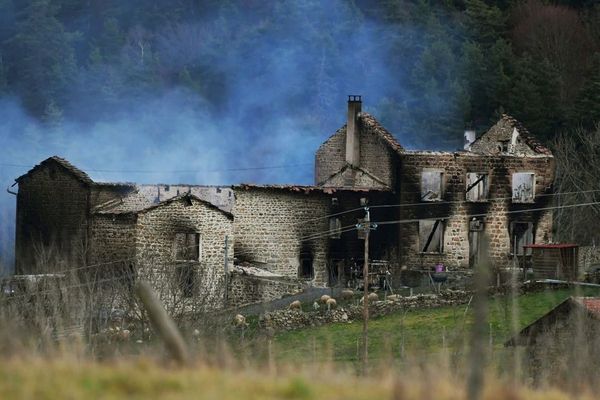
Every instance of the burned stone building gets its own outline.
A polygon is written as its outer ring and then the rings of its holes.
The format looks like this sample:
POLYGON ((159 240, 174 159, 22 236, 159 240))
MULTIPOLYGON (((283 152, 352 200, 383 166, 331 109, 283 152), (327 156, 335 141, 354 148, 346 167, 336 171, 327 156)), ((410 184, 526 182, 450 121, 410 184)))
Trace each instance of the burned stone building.
POLYGON ((240 304, 268 299, 296 290, 302 283, 318 286, 353 284, 364 258, 363 231, 356 228, 369 208, 370 220, 378 226, 370 234, 370 260, 390 272, 397 285, 401 268, 426 269, 439 262, 454 270, 470 270, 481 255, 481 237, 489 237, 489 255, 494 265, 501 267, 512 263, 513 255, 526 256, 525 245, 552 241, 552 216, 548 206, 554 175, 554 156, 517 121, 505 114, 490 130, 476 139, 474 132, 467 132, 465 150, 450 152, 406 150, 373 116, 361 111, 361 96, 349 97, 347 123, 323 143, 315 154, 315 185, 239 185, 227 187, 192 185, 144 185, 97 182, 62 158, 50 157, 16 180, 18 184, 17 205, 16 274, 41 272, 51 256, 60 258, 64 268, 95 265, 104 270, 114 263, 131 272, 131 276, 155 276, 158 281, 174 279, 185 297, 200 295, 210 304, 240 304))

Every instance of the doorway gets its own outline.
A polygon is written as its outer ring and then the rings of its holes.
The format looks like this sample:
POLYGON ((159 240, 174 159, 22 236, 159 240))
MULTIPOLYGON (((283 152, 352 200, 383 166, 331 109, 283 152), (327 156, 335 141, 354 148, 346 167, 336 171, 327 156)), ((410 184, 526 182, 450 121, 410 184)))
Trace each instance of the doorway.
POLYGON ((480 255, 481 247, 481 239, 483 234, 484 228, 484 222, 482 218, 473 218, 469 223, 469 267, 474 268, 479 262, 481 254, 480 255))

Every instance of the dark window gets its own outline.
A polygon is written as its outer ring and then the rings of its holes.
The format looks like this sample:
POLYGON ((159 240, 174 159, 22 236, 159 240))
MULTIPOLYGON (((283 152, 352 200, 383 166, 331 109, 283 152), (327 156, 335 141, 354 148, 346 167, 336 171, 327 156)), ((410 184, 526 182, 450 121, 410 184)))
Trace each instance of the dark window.
POLYGON ((509 153, 510 151, 510 140, 504 140, 498 142, 498 148, 499 152, 504 153, 509 153))
POLYGON ((174 250, 175 260, 180 261, 201 261, 201 252, 200 233, 176 233, 175 238, 174 246, 174 250))
POLYGON ((335 217, 331 217, 329 221, 330 229, 329 227, 330 233, 330 238, 333 239, 340 239, 341 237, 341 233, 342 227, 340 218, 335 217))
POLYGON ((444 224, 443 220, 421 220, 419 223, 419 240, 420 251, 424 253, 443 253, 443 238, 444 224))
POLYGON ((313 279, 314 275, 313 260, 312 256, 307 255, 303 255, 300 259, 299 274, 299 278, 308 280, 313 279))
POLYGON ((529 222, 511 222, 511 236, 510 234, 511 241, 510 246, 511 250, 511 254, 515 255, 515 245, 516 247, 516 255, 520 256, 525 254, 526 255, 531 255, 532 248, 525 249, 523 246, 533 244, 533 223, 529 222))
POLYGON ((480 201, 486 201, 488 198, 489 189, 488 184, 488 174, 484 173, 467 173, 466 186, 466 200, 475 202, 480 201))

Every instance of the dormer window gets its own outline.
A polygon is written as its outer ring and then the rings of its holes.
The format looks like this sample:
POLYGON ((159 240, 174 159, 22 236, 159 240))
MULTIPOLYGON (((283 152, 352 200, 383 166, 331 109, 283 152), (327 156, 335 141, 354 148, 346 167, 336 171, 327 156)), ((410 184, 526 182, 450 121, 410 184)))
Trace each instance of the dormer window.
POLYGON ((503 140, 498 142, 498 149, 500 153, 509 153, 510 151, 510 140, 503 140))

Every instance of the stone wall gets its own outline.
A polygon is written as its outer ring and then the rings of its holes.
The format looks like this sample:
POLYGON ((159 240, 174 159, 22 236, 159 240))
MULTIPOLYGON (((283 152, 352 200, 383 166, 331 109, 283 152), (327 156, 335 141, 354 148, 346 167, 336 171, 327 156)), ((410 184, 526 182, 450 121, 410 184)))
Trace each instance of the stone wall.
MULTIPOLYGON (((379 187, 382 183, 389 188, 394 188, 396 174, 397 156, 395 152, 389 148, 377 134, 366 128, 359 117, 360 164, 359 167, 367 171, 379 180, 376 187, 379 187)), ((316 153, 315 160, 315 180, 316 184, 320 184, 326 181, 332 176, 340 171, 346 164, 345 157, 346 135, 346 126, 344 126, 320 146, 316 153)), ((348 186, 365 187, 375 181, 362 174, 358 174, 357 177, 362 179, 350 185, 337 185, 340 186, 348 186)))
MULTIPOLYGON (((336 309, 328 310, 322 305, 320 310, 306 312, 299 310, 293 310, 285 309, 268 312, 261 316, 259 323, 261 327, 272 332, 287 331, 317 326, 330 323, 349 323, 362 320, 363 312, 363 306, 355 303, 340 303, 336 309)), ((433 294, 424 294, 408 297, 396 297, 392 299, 376 301, 370 304, 369 311, 370 318, 376 318, 400 311, 412 309, 422 309, 456 305, 468 303, 472 293, 463 291, 456 291, 446 290, 437 295, 433 294)))
POLYGON ((102 272, 102 275, 109 275, 122 272, 130 273, 132 269, 131 266, 135 264, 136 222, 136 214, 111 215, 95 214, 91 217, 90 248, 88 261, 89 265, 103 264, 94 270, 102 272))
POLYGON ((232 273, 230 277, 228 289, 228 307, 240 307, 245 305, 265 302, 301 292, 305 283, 297 279, 273 278, 266 278, 256 277, 232 273))
POLYGON ((217 308, 223 307, 225 294, 224 287, 225 237, 228 236, 229 262, 232 266, 234 246, 233 225, 232 216, 203 201, 188 197, 162 203, 153 208, 139 213, 136 226, 136 263, 138 274, 149 279, 164 300, 171 305, 182 304, 196 309, 217 308), (201 256, 199 261, 176 261, 174 251, 175 237, 177 233, 193 233, 200 233, 201 256), (185 271, 192 271, 193 287, 193 295, 186 294, 181 283, 181 274, 185 271))
POLYGON ((402 263, 412 268, 430 268, 439 261, 452 269, 469 268, 469 222, 475 216, 483 219, 484 233, 490 240, 489 254, 493 265, 501 267, 511 263, 510 254, 511 248, 509 232, 511 221, 528 222, 533 223, 535 243, 549 242, 552 237, 552 211, 537 211, 525 213, 519 211, 545 207, 550 204, 551 196, 539 196, 550 193, 554 174, 554 159, 548 157, 483 156, 465 152, 454 153, 414 152, 405 154, 402 159, 401 191, 400 202, 409 204, 401 209, 401 220, 410 220, 444 218, 443 253, 439 254, 421 253, 419 238, 419 221, 399 224, 400 247, 402 254, 402 263), (521 171, 535 172, 535 202, 524 204, 512 203, 511 174, 521 171), (443 197, 440 202, 421 202, 421 172, 428 167, 443 170, 443 197), (465 202, 466 172, 480 172, 489 174, 489 190, 488 201, 476 202, 465 202))
POLYGON ((42 272, 54 272, 48 268, 60 269, 77 267, 85 263, 84 255, 87 244, 87 221, 89 185, 76 177, 56 162, 51 159, 20 178, 17 199, 16 243, 16 274, 30 274, 42 272))
POLYGON ((236 238, 236 258, 249 262, 271 272, 290 277, 299 277, 299 268, 304 257, 312 259, 314 274, 312 284, 319 286, 327 283, 326 265, 328 248, 329 219, 325 218, 314 219, 328 214, 331 201, 328 195, 318 189, 286 187, 262 187, 243 186, 234 188, 236 199, 234 209, 234 234, 236 238), (311 235, 320 235, 312 240, 311 235))

